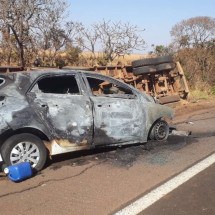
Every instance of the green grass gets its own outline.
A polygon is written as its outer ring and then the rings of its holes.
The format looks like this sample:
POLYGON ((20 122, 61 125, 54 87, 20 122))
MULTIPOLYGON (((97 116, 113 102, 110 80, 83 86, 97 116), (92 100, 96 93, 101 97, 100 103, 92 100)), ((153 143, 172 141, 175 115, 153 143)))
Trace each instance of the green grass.
POLYGON ((191 101, 195 101, 194 102, 198 100, 206 100, 210 99, 211 96, 210 96, 208 92, 204 91, 196 90, 194 90, 190 92, 190 97, 191 101))
POLYGON ((215 95, 215 87, 214 85, 211 89, 211 94, 214 95, 215 95))

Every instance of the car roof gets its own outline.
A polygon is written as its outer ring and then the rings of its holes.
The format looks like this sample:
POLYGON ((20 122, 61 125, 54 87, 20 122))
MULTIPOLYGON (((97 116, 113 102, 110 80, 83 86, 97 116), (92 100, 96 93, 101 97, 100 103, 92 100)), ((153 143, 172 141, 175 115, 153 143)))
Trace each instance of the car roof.
POLYGON ((109 79, 116 80, 120 82, 124 82, 113 77, 108 76, 103 74, 92 71, 87 70, 75 69, 71 69, 67 68, 65 69, 47 68, 45 69, 35 69, 27 71, 14 72, 4 73, 0 73, 0 77, 9 76, 13 75, 18 78, 18 77, 23 76, 33 77, 32 78, 33 80, 37 79, 39 76, 44 75, 52 75, 65 74, 69 75, 70 74, 74 74, 79 73, 91 75, 91 74, 96 77, 103 77, 109 79))
POLYGON ((68 68, 64 69, 49 68, 49 69, 37 69, 26 71, 14 72, 4 73, 0 73, 0 77, 3 78, 5 77, 3 76, 13 76, 13 77, 16 81, 17 79, 21 80, 24 80, 24 82, 25 88, 24 86, 22 87, 27 89, 30 85, 26 84, 25 79, 25 77, 26 77, 30 84, 35 80, 41 76, 46 75, 54 75, 63 74, 67 75, 71 74, 75 74, 79 73, 80 74, 93 75, 94 77, 107 79, 112 80, 119 83, 119 82, 122 84, 127 85, 135 91, 138 91, 131 85, 129 85, 122 81, 123 80, 118 79, 92 71, 76 69, 72 69, 68 68))
MULTIPOLYGON (((107 79, 111 79, 120 83, 128 85, 121 80, 117 79, 116 78, 101 74, 94 71, 85 70, 77 69, 72 69, 68 68, 62 69, 50 68, 46 69, 48 68, 45 69, 35 69, 27 71, 14 72, 4 73, 0 73, 0 77, 4 78, 4 76, 15 76, 14 78, 16 79, 20 77, 26 76, 32 80, 33 81, 39 77, 43 75, 52 75, 65 74, 65 75, 81 73, 83 74, 92 75, 95 77, 107 79)), ((130 86, 130 87, 134 88, 131 86, 130 86)))
MULTIPOLYGON (((0 76, 17 75, 17 76, 22 75, 28 75, 39 76, 43 74, 61 74, 78 73, 84 73, 100 75, 101 74, 95 72, 93 71, 86 70, 74 69, 58 69, 52 68, 54 69, 49 68, 51 69, 36 69, 25 71, 20 71, 4 73, 0 73, 0 76)), ((101 73, 102 76, 106 76, 104 75, 102 75, 101 73)))

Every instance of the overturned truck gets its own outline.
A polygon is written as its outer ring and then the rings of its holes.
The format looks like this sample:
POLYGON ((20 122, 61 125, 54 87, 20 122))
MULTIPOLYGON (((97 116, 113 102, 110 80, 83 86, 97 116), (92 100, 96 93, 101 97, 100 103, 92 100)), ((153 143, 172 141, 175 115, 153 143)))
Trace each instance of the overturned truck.
POLYGON ((131 66, 117 65, 119 66, 97 66, 90 68, 86 68, 86 70, 96 71, 96 72, 116 78, 121 80, 128 84, 132 85, 139 90, 157 98, 161 104, 165 104, 179 101, 181 99, 187 99, 189 94, 189 90, 187 82, 182 68, 179 62, 174 62, 172 56, 161 56, 163 57, 141 59, 139 60, 133 61, 131 66))

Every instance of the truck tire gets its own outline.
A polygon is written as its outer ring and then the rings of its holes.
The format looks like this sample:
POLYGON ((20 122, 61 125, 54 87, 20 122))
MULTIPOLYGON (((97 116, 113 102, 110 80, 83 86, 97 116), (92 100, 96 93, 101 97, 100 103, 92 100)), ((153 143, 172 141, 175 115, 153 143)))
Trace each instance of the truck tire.
POLYGON ((169 56, 163 56, 155 58, 149 58, 137 60, 132 62, 132 67, 135 67, 133 68, 149 65, 155 65, 163 63, 166 63, 173 62, 173 60, 172 56, 168 55, 169 56))
POLYGON ((149 73, 153 73, 157 71, 156 70, 155 66, 145 66, 143 67, 133 68, 133 73, 135 76, 149 73))
POLYGON ((143 59, 137 60, 132 62, 132 66, 133 68, 140 67, 148 65, 154 65, 156 61, 156 58, 145 58, 147 59, 143 59))
POLYGON ((175 69, 175 63, 163 63, 158 65, 157 64, 156 69, 158 71, 169 71, 175 69))

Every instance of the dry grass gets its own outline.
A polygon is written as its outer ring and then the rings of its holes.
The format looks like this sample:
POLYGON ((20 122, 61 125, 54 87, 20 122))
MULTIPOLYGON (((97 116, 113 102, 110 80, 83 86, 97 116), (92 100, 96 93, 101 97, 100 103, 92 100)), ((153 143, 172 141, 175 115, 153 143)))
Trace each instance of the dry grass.
MULTIPOLYGON (((131 54, 127 55, 127 54, 123 56, 120 56, 113 61, 112 64, 115 65, 119 62, 121 62, 123 64, 130 65, 132 61, 141 59, 146 58, 151 56, 147 54, 131 54)), ((82 55, 81 56, 85 58, 86 59, 91 59, 89 58, 93 55, 89 52, 84 52, 80 54, 82 55)), ((97 59, 98 58, 103 56, 103 53, 99 52, 97 52, 96 55, 97 59)))
POLYGON ((205 91, 196 90, 192 90, 190 93, 189 101, 190 100, 192 102, 198 102, 200 100, 207 100, 214 99, 215 97, 215 96, 210 94, 209 92, 205 91))

